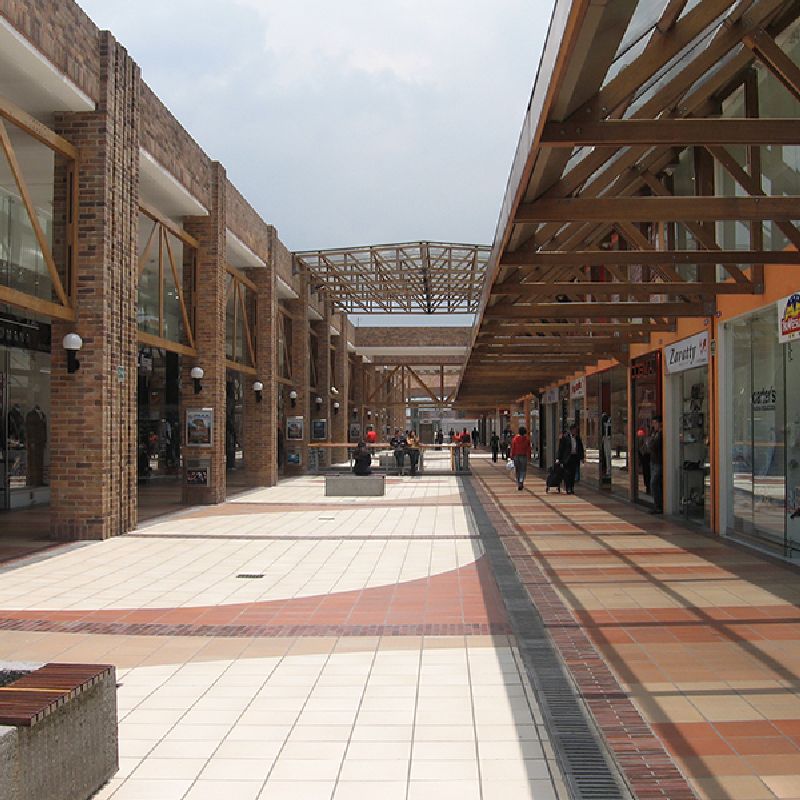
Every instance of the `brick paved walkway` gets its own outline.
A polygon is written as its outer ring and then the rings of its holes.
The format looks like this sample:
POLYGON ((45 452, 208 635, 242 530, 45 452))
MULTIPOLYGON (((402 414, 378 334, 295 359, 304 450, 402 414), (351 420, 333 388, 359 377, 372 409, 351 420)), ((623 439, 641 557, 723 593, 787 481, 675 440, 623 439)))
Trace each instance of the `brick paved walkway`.
POLYGON ((118 667, 121 770, 96 799, 131 800, 317 800, 395 800, 553 800, 566 797, 553 753, 474 520, 455 477, 390 478, 385 499, 326 499, 318 477, 287 481, 277 488, 246 493, 219 507, 192 510, 145 525, 134 534, 105 542, 65 545, 46 554, 0 567, 0 654, 13 659, 108 662, 118 667))
POLYGON ((796 569, 688 530, 663 518, 657 519, 614 498, 579 488, 576 496, 545 494, 542 480, 530 478, 523 493, 517 491, 503 468, 475 460, 472 465, 485 488, 507 550, 630 781, 639 796, 683 797, 692 792, 699 798, 745 800, 800 799, 800 574, 796 569), (674 767, 690 779, 687 787, 674 767))

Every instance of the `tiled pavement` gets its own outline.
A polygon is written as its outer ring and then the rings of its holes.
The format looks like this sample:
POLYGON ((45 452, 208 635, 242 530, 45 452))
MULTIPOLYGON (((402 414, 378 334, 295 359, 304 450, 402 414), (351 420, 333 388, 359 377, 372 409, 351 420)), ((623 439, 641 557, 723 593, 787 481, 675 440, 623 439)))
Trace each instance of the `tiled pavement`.
POLYGON ((324 499, 320 479, 298 479, 274 489, 247 493, 222 506, 175 515, 108 542, 67 546, 0 568, 0 654, 14 659, 112 662, 118 667, 121 771, 97 796, 98 800, 153 800, 354 798, 552 800, 565 794, 554 757, 472 515, 465 505, 457 478, 432 476, 390 479, 386 498, 343 501, 324 499))
POLYGON ((649 730, 687 778, 696 797, 743 800, 800 799, 800 573, 797 569, 700 534, 599 493, 579 489, 576 496, 545 494, 540 479, 529 480, 525 492, 518 493, 503 469, 480 462, 474 466, 501 521, 501 537, 607 738, 623 765, 643 767, 668 775, 670 764, 654 749, 649 730))
MULTIPOLYGON (((463 487, 454 477, 434 476, 389 480, 385 499, 324 499, 319 478, 305 478, 239 496, 223 506, 174 515, 110 542, 65 546, 0 568, 0 654, 12 659, 110 662, 119 667, 121 770, 98 800, 386 798, 562 798, 566 796, 544 720, 531 688, 463 487), (240 573, 263 574, 263 579, 236 578, 240 573)), ((800 585, 797 571, 646 514, 613 498, 579 488, 577 497, 547 495, 535 476, 519 494, 503 469, 476 458, 469 492, 476 492, 574 680, 638 797, 800 800, 800 585)))

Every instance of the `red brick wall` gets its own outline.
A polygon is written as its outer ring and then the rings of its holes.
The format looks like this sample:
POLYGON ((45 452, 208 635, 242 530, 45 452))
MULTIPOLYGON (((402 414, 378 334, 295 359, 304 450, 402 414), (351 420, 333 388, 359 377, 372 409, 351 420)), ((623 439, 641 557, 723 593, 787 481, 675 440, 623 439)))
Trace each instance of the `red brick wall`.
POLYGON ((269 251, 271 231, 275 229, 265 223, 262 219, 231 182, 227 180, 226 187, 226 201, 227 227, 245 244, 257 255, 267 262, 269 258, 269 251))
POLYGON ((213 163, 198 144, 187 132, 146 83, 142 82, 140 89, 140 143, 143 148, 199 201, 208 209, 212 201, 213 163))
POLYGON ((411 346, 456 346, 467 347, 470 343, 470 329, 459 327, 408 327, 379 328, 373 327, 360 327, 355 329, 355 339, 354 344, 358 346, 392 346, 396 347, 411 346))
POLYGON ((68 0, 0 0, 0 13, 11 25, 55 66, 93 100, 98 101, 100 97, 100 55, 99 30, 79 6, 68 0))

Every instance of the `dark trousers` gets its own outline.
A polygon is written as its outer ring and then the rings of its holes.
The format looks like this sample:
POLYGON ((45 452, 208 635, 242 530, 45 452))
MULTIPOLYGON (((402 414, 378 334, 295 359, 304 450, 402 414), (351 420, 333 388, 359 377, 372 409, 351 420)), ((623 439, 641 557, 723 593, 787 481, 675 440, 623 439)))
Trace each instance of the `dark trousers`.
POLYGON ((499 452, 497 448, 492 448, 492 460, 495 464, 498 460, 498 452, 499 452))
POLYGON ((644 454, 640 454, 640 459, 641 471, 646 494, 651 494, 651 470, 650 455, 646 453, 644 454))
POLYGON ((394 454, 396 462, 398 474, 402 474, 404 465, 405 455, 404 451, 400 450, 395 450, 394 454))
POLYGON ((420 455, 419 450, 411 449, 408 453, 410 465, 410 474, 413 476, 417 474, 417 467, 419 460, 420 455))
POLYGON ((654 507, 656 511, 663 512, 663 469, 661 464, 651 464, 651 488, 653 499, 654 507))
POLYGON ((576 472, 579 466, 580 462, 578 455, 570 455, 564 464, 565 472, 565 488, 567 492, 573 492, 574 488, 576 472))

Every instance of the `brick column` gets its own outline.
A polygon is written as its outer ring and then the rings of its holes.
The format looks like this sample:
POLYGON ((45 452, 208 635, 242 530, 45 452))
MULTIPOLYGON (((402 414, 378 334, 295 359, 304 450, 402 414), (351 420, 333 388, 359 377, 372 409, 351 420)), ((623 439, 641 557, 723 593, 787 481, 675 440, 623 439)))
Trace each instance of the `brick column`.
POLYGON ((256 376, 246 377, 245 386, 244 421, 244 457, 248 480, 253 486, 274 486, 277 481, 277 394, 281 386, 276 382, 277 370, 277 318, 274 288, 274 265, 270 262, 268 268, 247 270, 247 275, 257 286, 256 297, 257 311, 254 335, 256 351, 256 376), (251 385, 258 379, 264 386, 261 402, 257 402, 251 385))
MULTIPOLYGON (((332 407, 332 416, 330 430, 331 440, 335 442, 348 442, 349 421, 351 413, 351 408, 348 399, 350 395, 350 374, 346 330, 346 315, 339 312, 338 318, 340 333, 339 337, 334 337, 335 350, 333 384, 338 391, 338 395, 332 399, 332 406, 334 402, 338 402, 340 406, 337 414, 332 407)), ((336 448, 332 456, 337 463, 346 459, 346 452, 344 448, 336 448)))
POLYGON ((351 388, 352 399, 352 403, 348 403, 347 416, 347 440, 350 441, 349 432, 351 423, 361 422, 361 418, 363 411, 363 406, 365 399, 365 377, 364 372, 363 357, 357 355, 353 355, 353 384, 351 388))
POLYGON ((76 322, 53 321, 50 430, 51 470, 51 533, 55 538, 71 540, 105 538, 128 531, 136 525, 136 470, 137 358, 136 287, 139 156, 138 125, 140 70, 109 32, 100 33, 101 80, 100 97, 96 112, 59 114, 55 130, 81 150, 76 179, 79 186, 75 288, 76 322), (69 375, 66 370, 66 354, 61 345, 64 334, 75 331, 83 338, 79 372, 69 375))
POLYGON ((184 465, 189 468, 198 460, 210 462, 211 471, 208 486, 188 486, 184 475, 183 501, 189 504, 212 504, 224 502, 226 494, 225 433, 226 395, 225 333, 225 224, 226 177, 224 167, 214 162, 210 206, 208 216, 185 218, 185 230, 198 240, 195 339, 198 354, 195 363, 189 358, 182 358, 182 414, 184 465), (210 448, 193 447, 186 443, 186 412, 187 408, 212 408, 214 416, 213 440, 210 448), (200 366, 204 371, 201 393, 195 394, 190 373, 192 366, 200 366))
MULTIPOLYGON (((329 301, 325 298, 323 313, 323 319, 311 323, 317 338, 317 357, 316 361, 317 387, 317 394, 311 398, 311 420, 318 419, 327 419, 327 431, 326 442, 331 442, 331 411, 330 388, 333 383, 331 371, 330 356, 331 328, 331 310, 329 301), (314 402, 317 396, 322 400, 322 404, 318 405, 314 402)), ((319 451, 320 467, 330 464, 332 454, 330 450, 324 448, 319 451)), ((312 434, 309 429, 309 439, 312 434)))
POLYGON ((309 361, 310 357, 309 336, 310 331, 307 276, 301 273, 299 299, 287 302, 287 308, 292 317, 292 340, 289 348, 292 366, 292 386, 289 388, 297 393, 295 409, 288 402, 286 410, 287 417, 302 416, 304 424, 302 441, 294 441, 287 438, 285 442, 287 453, 294 451, 300 452, 300 466, 287 463, 286 476, 304 474, 308 469, 308 443, 310 438, 311 402, 309 382, 309 361))

